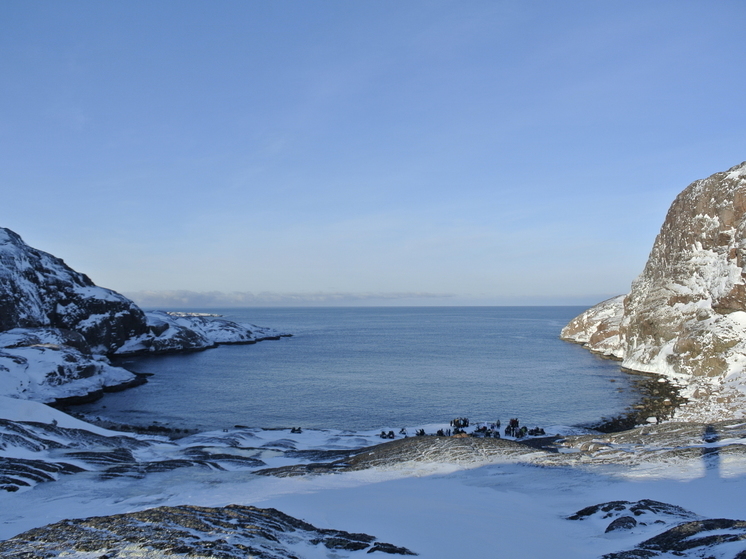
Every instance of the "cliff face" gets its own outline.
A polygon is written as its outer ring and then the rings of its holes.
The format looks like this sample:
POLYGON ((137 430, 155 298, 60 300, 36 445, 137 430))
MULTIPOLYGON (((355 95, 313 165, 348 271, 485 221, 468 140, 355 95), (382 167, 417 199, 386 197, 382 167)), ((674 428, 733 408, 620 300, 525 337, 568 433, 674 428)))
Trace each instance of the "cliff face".
POLYGON ((629 295, 599 304, 574 320, 562 333, 563 338, 585 344, 590 349, 618 357, 625 368, 668 375, 687 385, 690 396, 697 400, 702 414, 743 413, 740 402, 746 392, 746 231, 746 162, 727 170, 694 182, 679 194, 669 210, 642 274, 634 281, 629 295), (609 332, 617 332, 616 337, 603 335, 609 332))
POLYGON ((19 235, 5 228, 0 228, 0 331, 22 328, 50 327, 77 331, 84 337, 90 346, 100 353, 112 353, 132 337, 144 334, 148 331, 145 315, 132 301, 113 291, 96 286, 86 275, 74 271, 60 259, 25 244, 19 235))

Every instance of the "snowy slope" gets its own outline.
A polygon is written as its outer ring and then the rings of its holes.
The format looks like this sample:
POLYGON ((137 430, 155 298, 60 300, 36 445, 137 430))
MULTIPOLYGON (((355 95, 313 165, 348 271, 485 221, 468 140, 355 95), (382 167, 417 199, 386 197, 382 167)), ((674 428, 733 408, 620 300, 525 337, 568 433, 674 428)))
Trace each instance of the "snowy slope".
POLYGON ((0 333, 0 396, 10 396, 42 402, 52 402, 69 398, 95 397, 101 394, 104 390, 136 383, 138 378, 127 370, 110 365, 105 356, 93 354, 83 336, 74 331, 51 328, 35 328, 29 329, 18 328, 0 333))
POLYGON ((176 440, 101 430, 34 403, 13 401, 8 409, 0 399, 0 486, 0 539, 16 537, 0 543, 0 555, 10 558, 47 555, 86 559, 97 557, 162 557, 164 548, 194 557, 213 557, 210 541, 222 557, 245 557, 247 551, 236 544, 254 547, 256 557, 362 557, 408 549, 424 558, 467 557, 476 559, 549 557, 573 559, 646 557, 733 558, 746 551, 743 501, 746 495, 746 423, 725 422, 709 426, 670 423, 614 434, 567 435, 551 452, 510 440, 424 436, 382 442, 374 432, 238 429, 198 434, 176 440), (374 549, 371 537, 355 538, 348 535, 373 534, 393 547, 374 549), (243 520, 256 513, 265 516, 252 519, 259 532, 250 530, 243 520), (340 530, 337 548, 325 530, 340 530), (68 517, 89 520, 59 523, 68 517))

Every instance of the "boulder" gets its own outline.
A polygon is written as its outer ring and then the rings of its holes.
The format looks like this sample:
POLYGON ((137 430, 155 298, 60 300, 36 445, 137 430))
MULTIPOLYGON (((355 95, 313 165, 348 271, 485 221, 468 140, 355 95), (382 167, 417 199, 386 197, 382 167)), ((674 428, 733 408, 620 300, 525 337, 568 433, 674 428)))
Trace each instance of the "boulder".
POLYGON ((606 529, 605 533, 616 531, 629 530, 637 526, 637 521, 633 517, 629 516, 623 516, 618 518, 617 518, 610 523, 606 529))

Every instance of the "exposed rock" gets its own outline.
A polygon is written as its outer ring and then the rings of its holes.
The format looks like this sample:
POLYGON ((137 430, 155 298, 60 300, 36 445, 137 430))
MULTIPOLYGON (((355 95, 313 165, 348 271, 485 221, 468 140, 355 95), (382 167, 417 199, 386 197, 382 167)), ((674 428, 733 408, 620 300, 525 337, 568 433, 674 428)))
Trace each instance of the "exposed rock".
POLYGON ((641 543, 633 550, 603 555, 603 559, 646 559, 658 557, 679 557, 686 558, 721 557, 731 557, 735 559, 746 559, 746 521, 726 519, 707 519, 683 523, 641 543))
POLYGON ((148 326, 148 333, 127 341, 117 352, 118 355, 145 353, 165 353, 202 350, 225 344, 251 344, 265 340, 274 340, 290 335, 268 328, 241 324, 218 317, 198 314, 176 313, 161 311, 149 311, 145 313, 148 326))
POLYGON ((50 328, 18 329, 0 333, 0 395, 9 395, 49 403, 71 398, 94 397, 106 390, 142 382, 136 375, 121 368, 111 366, 105 357, 93 354, 83 335, 73 331, 50 328))
POLYGON ((618 531, 627 530, 631 529, 637 526, 637 521, 633 517, 629 516, 622 516, 612 521, 608 526, 605 531, 607 533, 614 531, 618 531))
POLYGON ((343 457, 331 453, 327 454, 328 461, 256 470, 256 474, 283 477, 362 470, 377 467, 385 467, 408 462, 468 463, 472 464, 486 463, 499 457, 519 456, 535 450, 528 445, 504 439, 469 437, 451 437, 426 436, 405 438, 359 449, 346 451, 343 457))
POLYGON ((691 423, 668 422, 658 425, 652 425, 615 433, 572 436, 556 442, 562 452, 543 456, 540 461, 567 464, 581 464, 585 463, 638 465, 647 464, 679 464, 683 462, 700 467, 704 466, 705 471, 720 475, 720 469, 730 461, 738 462, 746 456, 746 425, 741 421, 726 421, 707 425, 691 423), (721 438, 715 442, 709 442, 713 430, 721 438))
POLYGON ((631 527, 635 526, 638 521, 646 524, 663 522, 667 523, 698 519, 699 516, 678 506, 648 499, 644 499, 636 502, 624 501, 612 501, 587 507, 568 517, 569 520, 583 520, 595 517, 605 520, 611 518, 616 521, 625 518, 635 520, 634 525, 627 520, 618 524, 627 524, 631 527))
POLYGON ((635 549, 603 555, 603 559, 647 559, 657 557, 686 557, 690 558, 715 557, 731 557, 735 559, 746 559, 745 547, 731 547, 733 543, 746 542, 746 522, 737 520, 719 519, 703 519, 699 516, 678 506, 651 500, 646 499, 635 502, 623 501, 614 501, 588 507, 567 518, 571 520, 594 520, 603 524, 610 518, 614 518, 606 529, 606 533, 620 530, 651 531, 662 532, 642 542, 635 549), (737 554, 740 548, 742 554, 737 554))
POLYGON ((99 353, 110 353, 119 348, 127 339, 146 333, 147 327, 144 314, 132 301, 113 291, 96 286, 86 275, 74 271, 60 259, 25 244, 19 235, 5 228, 0 228, 0 331, 16 328, 50 327, 78 332, 99 353))
POLYGON ((263 450, 240 444, 245 440, 229 437, 214 439, 211 445, 200 444, 199 438, 183 440, 182 444, 153 438, 129 436, 115 433, 107 437, 87 430, 36 422, 18 422, 0 419, 0 489, 11 491, 58 479, 60 475, 84 471, 98 472, 102 480, 120 477, 142 478, 150 473, 168 471, 180 468, 191 467, 214 471, 260 468, 267 465, 258 458, 263 450), (26 459, 30 454, 35 458, 26 459))
POLYGON ((622 366, 631 370, 668 375, 687 386, 684 395, 694 402, 682 410, 682 418, 706 421, 729 415, 742 416, 746 413, 746 299, 746 162, 691 184, 676 199, 670 208, 643 272, 633 283, 629 295, 603 302, 572 321, 562 332, 563 338, 584 344, 591 350, 622 359, 622 366))
POLYGON ((227 559, 252 557, 258 559, 284 559, 298 557, 301 549, 322 546, 334 552, 334 557, 348 557, 352 554, 378 552, 402 555, 417 555, 408 549, 377 541, 375 537, 365 534, 319 528, 271 508, 263 509, 251 506, 230 505, 222 508, 211 508, 194 506, 160 507, 132 513, 63 521, 29 531, 0 543, 0 556, 9 559, 25 559, 35 557, 105 557, 109 559, 134 556, 143 557, 186 555, 191 558, 216 558, 227 559))
POLYGON ((114 354, 159 353, 201 350, 227 343, 252 343, 288 335, 269 329, 240 324, 212 316, 183 313, 144 312, 127 298, 113 291, 96 286, 88 277, 71 269, 60 259, 26 245, 16 233, 0 227, 0 395, 60 404, 79 403, 99 398, 104 392, 142 384, 144 377, 110 365, 105 356, 114 354))
POLYGON ((634 393, 638 395, 636 403, 628 407, 622 412, 612 417, 603 417, 600 422, 589 424, 590 428, 606 433, 629 430, 641 425, 652 423, 660 423, 673 418, 679 406, 687 404, 688 400, 681 395, 682 389, 677 383, 670 382, 667 378, 655 374, 627 371, 630 384, 634 387, 634 393))
POLYGON ((561 332, 561 337, 566 340, 582 344, 588 349, 596 353, 619 359, 623 357, 621 349, 620 328, 624 307, 624 296, 618 296, 602 302, 572 320, 561 332))

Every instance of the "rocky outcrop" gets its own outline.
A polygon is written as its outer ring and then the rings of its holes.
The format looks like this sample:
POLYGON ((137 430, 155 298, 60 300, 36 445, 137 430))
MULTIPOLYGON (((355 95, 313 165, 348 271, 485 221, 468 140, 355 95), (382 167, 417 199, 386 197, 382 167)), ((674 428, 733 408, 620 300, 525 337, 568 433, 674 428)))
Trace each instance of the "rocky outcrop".
POLYGON ((21 328, 49 327, 79 332, 97 353, 112 353, 129 339, 147 333, 146 316, 132 301, 113 291, 96 286, 87 276, 73 270, 60 259, 49 254, 26 245, 19 235, 8 229, 0 228, 0 331, 21 328))
POLYGON ((678 506, 648 499, 644 499, 636 502, 622 501, 613 501, 588 507, 568 517, 569 520, 591 521, 602 526, 608 523, 604 533, 633 531, 642 534, 654 532, 656 535, 647 539, 631 550, 606 554, 601 559, 645 559, 659 557, 687 557, 691 558, 712 557, 732 557, 739 559, 746 557, 742 542, 746 542, 746 522, 740 520, 722 519, 705 519, 678 506))
POLYGON ((620 327, 624 308, 623 304, 625 296, 618 296, 602 302, 575 318, 561 332, 563 339, 581 344, 588 349, 602 355, 619 359, 623 357, 621 349, 620 327))
POLYGON ((265 340, 273 340, 290 335, 268 328, 241 324, 212 315, 202 315, 195 313, 155 311, 146 311, 148 330, 146 334, 130 339, 115 352, 119 355, 149 353, 166 353, 202 350, 225 344, 251 344, 265 340))
POLYGON ((584 344, 590 349, 622 360, 622 366, 631 370, 668 375, 687 387, 685 394, 693 401, 683 415, 690 419, 708 420, 719 417, 745 413, 746 389, 746 162, 728 170, 694 182, 679 194, 669 210, 642 274, 634 281, 629 294, 606 301, 577 317, 562 332, 562 338, 584 344))
POLYGON ((138 376, 122 368, 111 366, 104 356, 93 354, 83 335, 73 331, 50 328, 39 328, 27 329, 17 328, 0 334, 0 395, 8 395, 48 403, 69 399, 98 398, 104 391, 139 383, 138 376))
POLYGON ((365 534, 320 528, 271 508, 264 509, 251 506, 230 505, 222 508, 211 508, 185 505, 176 507, 160 507, 132 513, 82 519, 66 520, 27 532, 0 543, 0 556, 7 558, 50 557, 105 557, 109 559, 135 557, 187 556, 191 558, 232 558, 281 559, 303 556, 307 553, 320 556, 314 549, 322 545, 332 557, 349 557, 353 554, 380 552, 390 554, 411 556, 416 554, 405 548, 377 541, 375 537, 365 534))
POLYGON ((707 519, 683 523, 645 541, 632 550, 603 555, 602 559, 648 559, 670 557, 697 559, 704 557, 732 557, 736 559, 746 559, 746 551, 743 547, 746 542, 746 521, 727 519, 707 519))
POLYGON ((139 353, 164 353, 200 350, 228 343, 251 343, 288 335, 270 329, 240 324, 216 317, 155 311, 146 313, 127 298, 111 290, 96 286, 87 276, 72 269, 59 258, 26 245, 18 234, 0 227, 0 394, 43 402, 70 403, 94 399, 106 391, 141 384, 144 378, 109 364, 106 356, 139 353))

